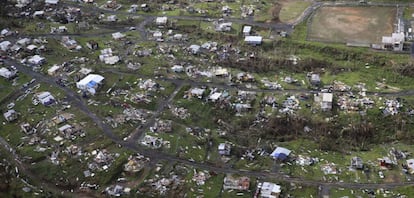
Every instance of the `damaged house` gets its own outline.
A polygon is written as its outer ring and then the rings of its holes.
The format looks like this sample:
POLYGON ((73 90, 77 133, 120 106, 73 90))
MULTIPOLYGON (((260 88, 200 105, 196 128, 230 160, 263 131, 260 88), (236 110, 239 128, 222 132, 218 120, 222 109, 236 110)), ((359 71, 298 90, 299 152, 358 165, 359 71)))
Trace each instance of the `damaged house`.
POLYGON ((42 92, 35 94, 35 97, 37 101, 46 106, 48 106, 54 104, 56 101, 54 97, 52 96, 50 92, 42 92))
POLYGON ((9 110, 3 114, 3 115, 6 120, 6 121, 11 122, 17 119, 18 118, 18 114, 15 110, 11 109, 12 110, 9 110))
POLYGON ((78 82, 76 84, 77 88, 83 91, 89 92, 89 93, 93 95, 95 94, 97 90, 103 82, 104 78, 103 76, 96 74, 90 74, 78 82))
POLYGON ((224 179, 223 185, 223 189, 226 190, 248 190, 250 186, 250 178, 248 177, 238 177, 228 174, 224 179))
POLYGON ((17 71, 15 70, 10 70, 7 68, 4 67, 0 68, 0 76, 1 76, 7 79, 11 79, 15 77, 17 75, 17 71))

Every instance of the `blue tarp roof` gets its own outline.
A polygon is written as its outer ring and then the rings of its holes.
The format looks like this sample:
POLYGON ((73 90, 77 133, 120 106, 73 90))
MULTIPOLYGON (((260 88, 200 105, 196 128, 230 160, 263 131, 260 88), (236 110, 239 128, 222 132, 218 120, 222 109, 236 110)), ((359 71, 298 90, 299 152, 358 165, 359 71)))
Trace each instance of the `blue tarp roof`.
POLYGON ((97 83, 94 81, 90 81, 87 85, 87 87, 94 87, 97 83))
POLYGON ((278 153, 273 156, 273 157, 278 159, 283 160, 287 159, 287 155, 283 153, 278 153))

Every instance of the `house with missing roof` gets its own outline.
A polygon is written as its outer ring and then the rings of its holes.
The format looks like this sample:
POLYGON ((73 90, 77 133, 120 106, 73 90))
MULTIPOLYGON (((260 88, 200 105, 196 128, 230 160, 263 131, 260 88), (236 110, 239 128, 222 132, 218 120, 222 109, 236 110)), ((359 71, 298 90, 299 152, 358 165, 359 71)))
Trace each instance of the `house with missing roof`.
POLYGON ((36 94, 35 95, 36 99, 42 104, 46 106, 49 106, 56 103, 56 100, 50 92, 40 92, 36 94))
POLYGON ((260 190, 260 194, 259 197, 262 198, 278 198, 280 196, 281 190, 281 186, 274 183, 268 182, 264 182, 261 186, 260 190))

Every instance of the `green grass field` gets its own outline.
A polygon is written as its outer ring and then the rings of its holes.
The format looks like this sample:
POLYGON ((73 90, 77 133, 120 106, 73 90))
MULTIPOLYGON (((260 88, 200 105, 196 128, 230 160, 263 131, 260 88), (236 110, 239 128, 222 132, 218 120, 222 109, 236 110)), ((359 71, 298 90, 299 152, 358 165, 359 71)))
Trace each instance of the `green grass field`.
POLYGON ((294 0, 292 1, 282 1, 282 7, 280 11, 279 16, 280 21, 285 22, 291 22, 300 17, 303 12, 307 7, 311 5, 311 2, 309 1, 298 0, 294 0))

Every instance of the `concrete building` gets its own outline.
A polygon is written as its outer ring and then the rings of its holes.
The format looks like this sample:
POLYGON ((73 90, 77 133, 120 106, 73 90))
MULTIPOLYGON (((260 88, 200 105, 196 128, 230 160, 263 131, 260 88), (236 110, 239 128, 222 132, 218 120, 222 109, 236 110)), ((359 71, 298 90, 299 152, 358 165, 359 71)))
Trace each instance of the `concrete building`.
POLYGON ((244 26, 242 32, 244 36, 249 36, 251 32, 252 28, 251 26, 244 26))
POLYGON ((156 25, 159 26, 165 26, 167 23, 168 18, 164 16, 165 17, 157 17, 155 21, 156 25))
POLYGON ((56 101, 54 97, 52 96, 50 92, 40 92, 35 95, 36 99, 39 100, 40 103, 46 106, 48 106, 54 104, 56 101))
POLYGON ((18 114, 15 110, 11 109, 12 110, 9 110, 3 114, 3 115, 6 120, 6 121, 11 122, 17 119, 18 115, 18 114))
POLYGON ((57 71, 58 71, 62 68, 61 67, 60 65, 53 65, 52 67, 47 70, 48 74, 48 75, 52 76, 56 75, 57 71))
POLYGON ((231 146, 229 144, 225 143, 220 143, 218 147, 218 151, 220 155, 230 155, 231 150, 231 146))
POLYGON ((248 44, 253 45, 260 45, 262 42, 262 37, 260 36, 246 36, 244 41, 248 44))
POLYGON ((392 35, 390 36, 383 36, 382 38, 382 42, 384 49, 390 49, 394 51, 402 51, 403 49, 403 44, 405 40, 405 36, 403 32, 399 32, 401 33, 392 33, 392 35))
POLYGON ((260 188, 260 193, 259 197, 262 198, 278 198, 281 192, 281 186, 273 183, 268 182, 264 182, 262 185, 261 190, 260 188))
POLYGON ((248 190, 250 186, 250 178, 248 177, 238 177, 228 174, 224 179, 223 185, 223 189, 226 190, 232 190, 230 189, 237 190, 248 190))
POLYGON ((38 55, 35 55, 33 56, 27 60, 28 63, 33 65, 38 66, 44 64, 46 60, 45 58, 38 55))
POLYGON ((7 79, 10 79, 16 76, 17 72, 16 74, 16 71, 12 71, 4 67, 0 68, 0 76, 1 76, 7 79))
POLYGON ((322 93, 321 108, 324 111, 328 111, 332 109, 333 95, 333 93, 322 93))
POLYGON ((83 91, 86 91, 93 95, 94 95, 101 84, 103 83, 104 77, 100 75, 96 74, 90 74, 78 82, 76 84, 77 88, 83 91))

